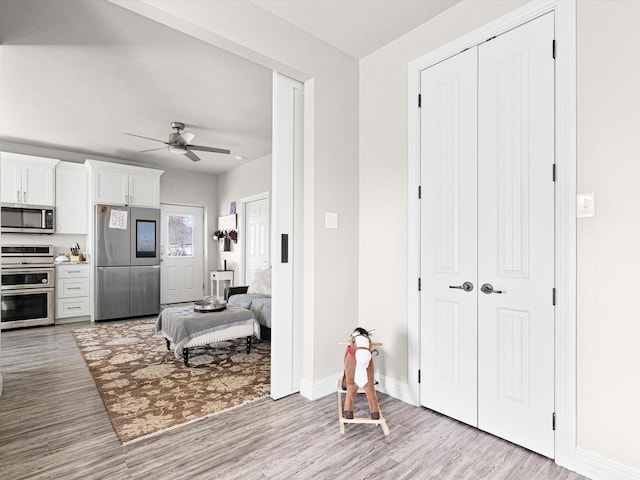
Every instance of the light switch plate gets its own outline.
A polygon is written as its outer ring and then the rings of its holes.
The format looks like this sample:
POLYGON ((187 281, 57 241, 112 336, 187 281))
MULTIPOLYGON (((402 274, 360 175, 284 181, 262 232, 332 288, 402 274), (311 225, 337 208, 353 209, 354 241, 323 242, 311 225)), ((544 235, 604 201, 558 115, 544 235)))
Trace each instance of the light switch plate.
POLYGON ((595 217, 595 193, 584 193, 577 195, 577 218, 595 217))
POLYGON ((338 215, 337 213, 329 212, 325 212, 325 228, 330 229, 337 229, 338 227, 338 215))

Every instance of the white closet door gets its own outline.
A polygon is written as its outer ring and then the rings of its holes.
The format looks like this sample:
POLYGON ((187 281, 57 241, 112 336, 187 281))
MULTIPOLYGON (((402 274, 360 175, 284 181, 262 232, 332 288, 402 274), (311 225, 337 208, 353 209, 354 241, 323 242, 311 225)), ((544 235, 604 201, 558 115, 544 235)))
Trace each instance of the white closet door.
POLYGON ((479 291, 484 283, 493 287, 494 293, 478 293, 478 375, 479 428, 550 457, 554 456, 554 436, 552 428, 554 405, 554 308, 552 302, 552 290, 554 286, 554 185, 552 175, 554 160, 554 60, 552 56, 552 43, 554 36, 554 16, 550 13, 481 45, 479 49, 479 95, 478 206, 479 216, 478 245, 479 291))
POLYGON ((554 400, 554 309, 552 301, 554 282, 554 107, 553 14, 548 14, 423 71, 421 77, 421 276, 421 404, 547 456, 554 457, 554 437, 552 427, 554 400), (473 284, 473 290, 456 289, 467 282, 473 284))
POLYGON ((421 403, 425 406, 472 425, 477 426, 477 247, 476 243, 477 159, 477 48, 473 48, 423 71, 421 75, 422 106, 421 111, 421 182, 422 186, 421 221, 422 250, 421 341, 422 348, 421 371, 421 403), (450 287, 461 287, 466 283, 473 286, 472 290, 450 287))

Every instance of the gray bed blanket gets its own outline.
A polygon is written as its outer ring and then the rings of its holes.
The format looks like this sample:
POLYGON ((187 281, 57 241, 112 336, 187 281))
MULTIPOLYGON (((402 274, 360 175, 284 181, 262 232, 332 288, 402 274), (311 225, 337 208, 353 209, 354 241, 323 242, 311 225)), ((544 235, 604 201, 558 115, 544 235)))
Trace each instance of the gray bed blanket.
POLYGON ((175 344, 174 349, 177 359, 181 354, 183 346, 192 339, 205 334, 223 330, 231 326, 253 324, 254 335, 260 339, 260 327, 253 313, 249 310, 242 308, 228 305, 226 309, 218 312, 195 312, 192 306, 169 308, 160 312, 156 321, 155 328, 157 333, 162 335, 175 344))

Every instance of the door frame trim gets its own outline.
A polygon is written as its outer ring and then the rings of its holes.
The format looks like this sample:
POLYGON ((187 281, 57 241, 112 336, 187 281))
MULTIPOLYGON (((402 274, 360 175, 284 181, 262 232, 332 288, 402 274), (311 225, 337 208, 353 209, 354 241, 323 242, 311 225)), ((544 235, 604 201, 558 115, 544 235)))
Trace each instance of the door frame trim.
MULTIPOLYGON (((247 203, 262 200, 267 200, 269 205, 268 214, 268 222, 269 228, 271 231, 271 204, 270 191, 260 193, 242 198, 239 199, 240 211, 242 214, 242 227, 245 232, 241 232, 246 236, 246 222, 247 218, 246 213, 246 209, 247 203)), ((246 240, 240 244, 241 245, 239 272, 238 285, 246 285, 246 240)), ((269 265, 271 265, 271 251, 269 248, 269 265)), ((271 232, 269 232, 269 241, 271 244, 271 232)))
POLYGON ((417 285, 420 274, 420 205, 418 195, 420 172, 420 125, 417 98, 420 91, 420 71, 460 52, 549 12, 555 12, 555 34, 557 49, 555 72, 556 197, 555 212, 555 278, 556 282, 555 333, 555 412, 558 419, 555 432, 555 463, 571 470, 576 468, 577 434, 577 408, 576 319, 577 315, 576 294, 577 277, 576 272, 576 150, 577 146, 576 123, 576 0, 541 0, 532 2, 410 62, 408 66, 408 238, 407 290, 408 346, 408 383, 410 402, 420 406, 418 375, 420 364, 420 297, 417 285))

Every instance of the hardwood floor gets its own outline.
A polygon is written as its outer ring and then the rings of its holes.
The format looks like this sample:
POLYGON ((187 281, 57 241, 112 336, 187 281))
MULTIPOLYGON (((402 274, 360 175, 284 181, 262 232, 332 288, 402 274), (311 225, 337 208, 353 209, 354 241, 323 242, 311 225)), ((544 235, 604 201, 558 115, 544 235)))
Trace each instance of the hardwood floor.
MULTIPOLYGON (((0 364, 4 378, 4 391, 0 399, 0 480, 34 479, 241 479, 245 480, 288 479, 355 479, 368 478, 391 479, 555 479, 576 480, 585 478, 559 467, 550 460, 426 409, 415 407, 381 394, 380 405, 390 429, 390 435, 385 438, 379 427, 371 425, 347 425, 344 437, 339 432, 336 395, 331 395, 313 402, 295 394, 278 401, 267 399, 123 446, 117 441, 100 396, 69 331, 88 324, 72 324, 1 332, 0 364)), ((365 408, 366 400, 358 399, 357 407, 365 408)))

